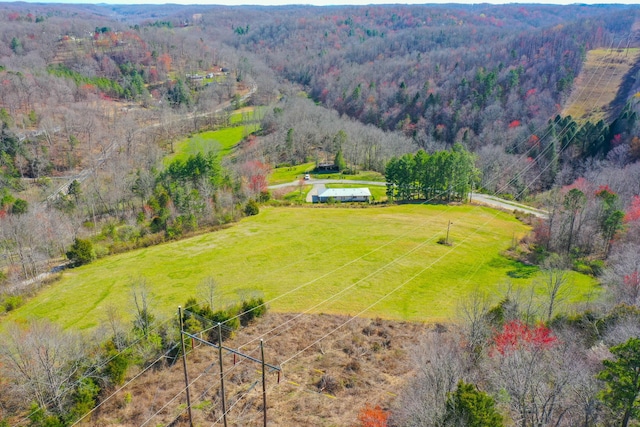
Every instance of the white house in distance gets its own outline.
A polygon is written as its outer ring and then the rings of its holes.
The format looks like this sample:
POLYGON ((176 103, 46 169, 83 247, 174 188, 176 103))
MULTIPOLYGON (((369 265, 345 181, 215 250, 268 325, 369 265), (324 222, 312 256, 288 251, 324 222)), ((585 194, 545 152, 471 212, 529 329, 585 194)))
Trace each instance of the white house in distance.
POLYGON ((323 203, 331 201, 338 202, 370 202, 371 198, 371 194, 369 188, 329 188, 319 194, 312 197, 313 203, 323 203))

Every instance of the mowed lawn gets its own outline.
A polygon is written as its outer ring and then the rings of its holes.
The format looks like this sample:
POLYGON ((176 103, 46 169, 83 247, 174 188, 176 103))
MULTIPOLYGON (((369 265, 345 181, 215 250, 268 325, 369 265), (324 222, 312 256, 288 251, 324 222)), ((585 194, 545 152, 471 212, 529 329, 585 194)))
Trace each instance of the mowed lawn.
MULTIPOLYGON (((404 205, 363 209, 329 208, 263 208, 259 215, 247 218, 228 229, 101 259, 89 265, 64 272, 62 279, 7 316, 8 320, 22 321, 29 318, 47 318, 64 326, 82 329, 94 328, 105 322, 107 307, 116 307, 126 320, 132 316, 131 285, 144 278, 153 295, 152 309, 158 318, 168 318, 190 297, 196 295, 198 284, 208 277, 213 277, 219 285, 225 300, 230 301, 248 293, 261 292, 269 302, 270 310, 281 312, 337 313, 418 321, 443 321, 456 314, 458 303, 478 288, 497 296, 510 280, 516 288, 525 285, 535 279, 510 279, 507 273, 518 268, 518 264, 504 258, 500 254, 514 238, 526 234, 527 228, 509 215, 491 209, 469 206, 441 206, 404 205), (450 231, 451 247, 435 243, 445 235, 448 221, 452 222, 450 231)), ((581 300, 595 289, 595 283, 585 276, 572 274, 572 301, 581 300)))

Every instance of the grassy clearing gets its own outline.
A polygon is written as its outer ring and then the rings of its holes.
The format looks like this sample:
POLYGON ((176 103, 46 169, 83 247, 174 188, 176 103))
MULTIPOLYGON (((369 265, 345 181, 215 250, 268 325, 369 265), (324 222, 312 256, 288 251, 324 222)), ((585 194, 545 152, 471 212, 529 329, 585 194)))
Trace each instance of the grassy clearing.
POLYGON ((573 92, 562 113, 565 116, 570 115, 577 121, 589 121, 596 122, 607 117, 608 107, 615 98, 623 78, 631 68, 640 58, 640 49, 636 48, 615 50, 601 49, 589 51, 580 75, 576 78, 573 92))
MULTIPOLYGON (((296 189, 287 193, 282 195, 280 198, 289 202, 297 204, 302 204, 306 203, 306 197, 313 187, 312 185, 305 185, 301 187, 296 187, 296 189)), ((289 189, 292 187, 286 187, 289 189)))
MULTIPOLYGON (((306 203, 306 197, 308 193, 312 190, 313 186, 304 184, 301 186, 288 186, 281 188, 274 189, 270 190, 270 192, 274 201, 286 201, 295 204, 301 205, 306 203)), ((274 203, 275 207, 279 205, 278 203, 274 203)), ((307 183, 307 181, 303 181, 303 183, 307 183)))
MULTIPOLYGON (((256 107, 250 106, 252 107, 245 107, 235 111, 233 113, 230 117, 230 124, 235 125, 261 120, 267 107, 260 106, 256 107)), ((251 129, 251 132, 257 131, 260 125, 254 124, 254 128, 251 129)))
POLYGON ((297 179, 300 179, 306 173, 312 171, 315 167, 315 162, 309 162, 303 164, 292 166, 286 166, 278 168, 274 168, 270 177, 269 178, 269 185, 274 185, 278 184, 289 183, 297 179))
MULTIPOLYGON (((214 277, 227 302, 249 292, 262 292, 275 312, 300 312, 345 314, 419 321, 443 321, 455 314, 457 303, 479 287, 493 295, 509 281, 517 288, 530 283, 536 277, 512 278, 506 274, 519 265, 499 255, 509 245, 513 237, 525 235, 527 228, 508 215, 490 209, 470 206, 444 206, 404 205, 368 209, 322 208, 263 208, 260 214, 246 219, 228 229, 101 259, 89 265, 64 272, 62 279, 6 317, 10 320, 22 321, 29 318, 48 318, 64 326, 82 329, 98 327, 105 320, 107 306, 118 307, 125 319, 131 316, 130 285, 144 277, 152 292, 154 311, 162 317, 168 316, 189 297, 195 295, 198 284, 207 277, 214 277), (452 247, 437 244, 436 240, 445 234, 448 221, 452 221, 451 232, 452 247)), ((580 278, 572 287, 574 302, 583 299, 595 288, 593 280, 580 278)))
POLYGON ((374 171, 365 171, 361 172, 356 175, 347 175, 336 172, 319 172, 321 173, 312 172, 315 168, 315 162, 309 162, 303 164, 292 166, 287 166, 274 169, 268 183, 272 185, 288 183, 300 178, 306 173, 310 173, 313 179, 336 179, 345 180, 372 181, 385 182, 384 175, 374 171))
POLYGON ((230 154, 238 143, 246 136, 249 131, 246 126, 236 126, 214 131, 203 132, 181 141, 175 144, 175 153, 164 158, 165 164, 178 159, 184 160, 189 156, 195 155, 198 153, 206 153, 212 150, 217 150, 220 156, 226 156, 230 154))
POLYGON ((374 181, 385 182, 385 177, 381 173, 373 171, 362 171, 355 175, 343 174, 335 172, 328 172, 314 173, 312 176, 317 179, 336 179, 347 180, 370 181, 374 181))
POLYGON ((175 144, 175 153, 165 157, 164 162, 167 164, 177 159, 185 159, 190 156, 200 153, 204 154, 212 150, 217 150, 222 157, 230 155, 233 151, 236 145, 244 139, 247 135, 256 131, 260 128, 258 123, 252 123, 261 113, 263 107, 258 107, 258 112, 255 107, 247 107, 233 113, 230 118, 231 127, 224 128, 219 130, 203 132, 183 140, 175 144))

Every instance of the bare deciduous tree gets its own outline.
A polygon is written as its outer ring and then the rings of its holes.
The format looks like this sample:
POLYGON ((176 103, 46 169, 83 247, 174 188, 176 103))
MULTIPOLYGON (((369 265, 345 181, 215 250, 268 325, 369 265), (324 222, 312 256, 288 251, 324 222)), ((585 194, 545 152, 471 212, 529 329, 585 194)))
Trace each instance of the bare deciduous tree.
POLYGON ((608 286, 617 302, 633 305, 640 305, 640 244, 634 242, 630 242, 615 246, 609 258, 609 266, 605 271, 603 275, 603 282, 608 286))
POLYGON ((535 345, 516 348, 503 354, 495 354, 491 361, 494 365, 491 370, 494 387, 506 391, 510 397, 509 402, 515 423, 523 427, 532 427, 542 425, 558 425, 565 409, 562 398, 566 393, 571 377, 569 368, 571 361, 567 346, 558 345, 550 349, 535 345))
POLYGON ((213 277, 209 276, 200 282, 197 288, 197 293, 201 300, 203 300, 212 310, 216 307, 222 307, 222 303, 217 283, 213 277))
POLYGON ((425 427, 438 426, 445 412, 448 394, 456 389, 458 381, 463 378, 465 371, 463 351, 453 334, 431 332, 421 341, 414 354, 414 362, 416 369, 416 375, 398 399, 396 407, 393 413, 394 425, 418 427, 425 427))
POLYGON ((67 405, 75 388, 74 383, 80 372, 85 352, 85 344, 78 334, 68 331, 64 331, 58 326, 43 320, 38 320, 24 327, 13 324, 8 325, 1 339, 3 344, 0 348, 0 369, 3 377, 7 379, 9 384, 9 392, 19 406, 35 401, 39 407, 60 415, 64 414, 67 405))
POLYGON ((488 314, 491 307, 491 303, 487 296, 476 289, 469 297, 464 299, 460 304, 458 310, 458 315, 461 319, 462 331, 466 339, 467 349, 470 353, 474 361, 478 361, 484 351, 491 332, 491 327, 488 314))
POLYGON ((548 268, 543 270, 543 275, 540 281, 540 286, 542 289, 545 300, 545 317, 547 322, 549 322, 558 308, 566 299, 568 295, 568 277, 566 271, 558 268, 548 268))
POLYGON ((134 311, 134 328, 140 331, 143 335, 147 335, 150 331, 154 320, 154 316, 151 312, 151 293, 145 278, 140 278, 131 286, 131 295, 134 311))

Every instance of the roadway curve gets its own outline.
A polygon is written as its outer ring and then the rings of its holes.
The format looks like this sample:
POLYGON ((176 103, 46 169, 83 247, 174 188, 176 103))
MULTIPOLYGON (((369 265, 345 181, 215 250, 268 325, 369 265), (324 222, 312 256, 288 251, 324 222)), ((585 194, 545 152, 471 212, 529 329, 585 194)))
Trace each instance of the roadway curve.
POLYGON ((539 218, 548 218, 548 212, 516 202, 503 199, 490 195, 478 193, 472 193, 471 197, 472 203, 486 205, 504 210, 513 211, 521 211, 539 218))

